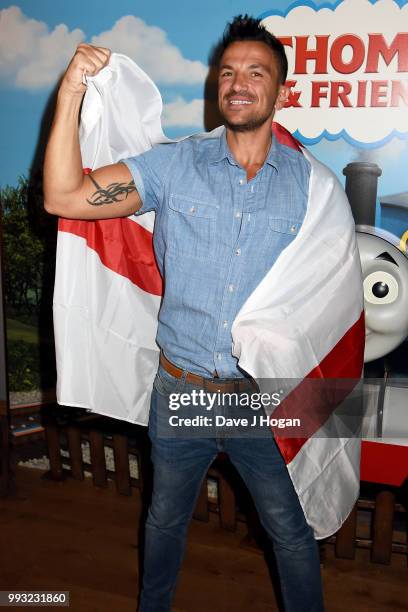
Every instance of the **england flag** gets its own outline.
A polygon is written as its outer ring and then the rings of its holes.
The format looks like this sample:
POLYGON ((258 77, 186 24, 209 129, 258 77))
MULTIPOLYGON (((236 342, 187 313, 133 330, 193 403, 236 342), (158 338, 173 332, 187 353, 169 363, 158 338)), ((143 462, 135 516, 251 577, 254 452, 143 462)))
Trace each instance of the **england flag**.
MULTIPOLYGON (((239 360, 239 365, 262 385, 278 379, 298 381, 286 394, 272 416, 304 416, 309 425, 290 437, 276 429, 274 433, 308 521, 318 538, 324 538, 338 530, 355 503, 359 488, 359 440, 351 437, 329 437, 322 433, 362 373, 364 348, 363 296, 360 264, 355 237, 353 220, 345 194, 335 176, 302 148, 311 165, 308 206, 301 230, 243 306, 232 325, 233 352, 239 360), (318 408, 319 418, 313 419, 313 411, 323 396, 310 392, 309 382, 314 379, 347 381, 327 404, 318 408)), ((59 220, 54 305, 54 320, 57 366, 57 399, 60 404, 85 408, 100 414, 147 426, 151 390, 159 359, 159 349, 155 341, 162 286, 152 247, 153 212, 141 216, 99 221, 59 220)), ((127 57, 114 53, 108 66, 95 77, 89 78, 81 115, 80 140, 84 168, 94 169, 140 153, 157 143, 168 141, 161 128, 162 101, 158 89, 146 74, 127 57)), ((281 125, 273 123, 273 134, 282 144, 299 149, 300 145, 281 125)))

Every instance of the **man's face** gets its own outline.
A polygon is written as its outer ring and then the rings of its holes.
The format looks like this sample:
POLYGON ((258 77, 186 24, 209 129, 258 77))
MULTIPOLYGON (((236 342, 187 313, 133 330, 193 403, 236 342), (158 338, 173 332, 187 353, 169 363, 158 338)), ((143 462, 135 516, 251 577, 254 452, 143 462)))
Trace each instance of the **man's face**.
POLYGON ((218 82, 218 99, 219 109, 226 126, 234 131, 251 131, 256 129, 267 121, 271 121, 275 111, 283 107, 288 95, 288 88, 279 82, 279 71, 277 61, 273 52, 266 43, 255 41, 239 41, 229 45, 221 58, 218 82))

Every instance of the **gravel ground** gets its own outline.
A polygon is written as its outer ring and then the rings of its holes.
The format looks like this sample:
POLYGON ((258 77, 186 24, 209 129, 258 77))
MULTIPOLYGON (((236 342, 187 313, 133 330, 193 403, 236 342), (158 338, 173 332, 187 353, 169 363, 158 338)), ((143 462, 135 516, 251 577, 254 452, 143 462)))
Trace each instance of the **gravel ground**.
POLYGON ((11 392, 9 393, 10 405, 14 406, 37 403, 52 401, 56 401, 55 393, 55 389, 51 389, 47 390, 35 390, 27 391, 11 392))

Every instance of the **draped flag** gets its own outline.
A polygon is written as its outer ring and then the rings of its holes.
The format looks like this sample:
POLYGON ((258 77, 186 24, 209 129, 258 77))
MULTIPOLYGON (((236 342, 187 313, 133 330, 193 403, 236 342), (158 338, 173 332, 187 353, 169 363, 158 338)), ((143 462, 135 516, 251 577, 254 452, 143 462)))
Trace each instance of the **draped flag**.
MULTIPOLYGON (((232 326, 233 354, 238 357, 240 366, 258 381, 261 391, 276 391, 276 380, 282 386, 293 386, 273 413, 274 420, 286 417, 299 418, 298 436, 292 426, 288 435, 277 428, 274 433, 308 521, 318 538, 326 537, 336 531, 347 517, 358 496, 359 480, 360 439, 356 437, 347 438, 335 435, 336 431, 346 429, 335 422, 344 403, 361 377, 363 368, 365 333, 361 268, 352 216, 346 196, 336 177, 305 150, 301 149, 311 164, 308 205, 306 215, 297 237, 282 253, 274 265, 242 307, 232 326)), ((287 132, 282 137, 282 127, 275 124, 274 135, 289 146, 299 146, 287 132)), ((358 426, 361 415, 349 414, 358 426)), ((350 408, 355 411, 358 398, 350 408)))
MULTIPOLYGON (((160 353, 155 340, 162 285, 152 248, 153 212, 142 216, 92 222, 59 219, 56 278, 54 296, 54 319, 57 365, 57 399, 61 404, 81 407, 132 423, 147 424, 151 389, 160 353)), ((242 368, 258 379, 286 378, 291 379, 333 378, 358 379, 362 372, 364 331, 361 273, 351 214, 345 195, 333 174, 302 149, 312 166, 307 213, 299 235, 281 254, 273 267, 243 306, 233 325, 233 350, 242 368)), ((109 65, 95 77, 89 79, 81 116, 80 139, 84 167, 94 169, 144 151, 159 142, 168 142, 162 131, 160 120, 162 101, 156 86, 129 58, 113 53, 109 65)), ((307 518, 317 537, 325 537, 336 531, 349 513, 358 493, 359 443, 352 439, 319 437, 319 423, 307 437, 276 437, 307 518)), ((300 382, 276 410, 298 409, 302 386, 300 382)), ((273 123, 274 137, 289 147, 299 148, 297 141, 279 124, 273 123)))

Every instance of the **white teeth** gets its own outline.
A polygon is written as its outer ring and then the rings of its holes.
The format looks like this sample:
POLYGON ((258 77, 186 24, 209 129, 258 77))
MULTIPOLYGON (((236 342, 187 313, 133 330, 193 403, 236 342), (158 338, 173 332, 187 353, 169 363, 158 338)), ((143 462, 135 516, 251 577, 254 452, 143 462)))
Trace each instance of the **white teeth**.
POLYGON ((253 103, 251 101, 243 100, 230 100, 230 104, 234 105, 251 104, 253 103))

